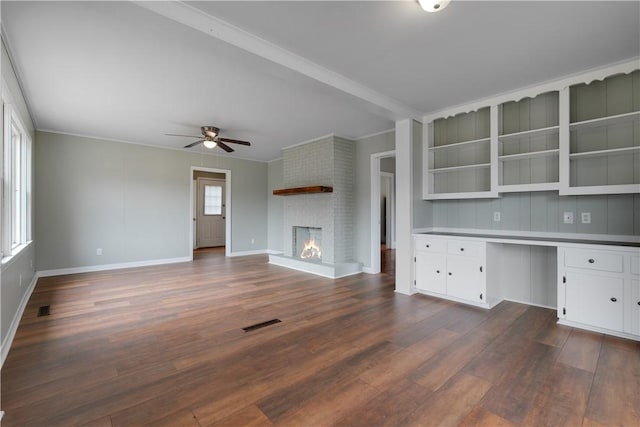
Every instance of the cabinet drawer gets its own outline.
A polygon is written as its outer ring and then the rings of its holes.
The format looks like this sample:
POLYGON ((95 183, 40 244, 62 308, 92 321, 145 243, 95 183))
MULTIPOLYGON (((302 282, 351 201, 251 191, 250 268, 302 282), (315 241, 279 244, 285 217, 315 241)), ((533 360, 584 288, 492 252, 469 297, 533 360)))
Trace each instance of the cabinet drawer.
POLYGON ((623 255, 619 254, 594 251, 580 250, 565 250, 565 266, 569 267, 584 268, 594 270, 606 271, 620 273, 624 271, 623 255))
POLYGON ((423 251, 442 253, 446 252, 446 240, 434 238, 426 237, 420 237, 415 239, 415 245, 414 249, 418 252, 425 252, 423 251))
POLYGON ((449 254, 467 256, 475 256, 473 257, 481 256, 483 252, 484 244, 480 242, 467 241, 459 240, 451 240, 447 242, 447 251, 449 254))

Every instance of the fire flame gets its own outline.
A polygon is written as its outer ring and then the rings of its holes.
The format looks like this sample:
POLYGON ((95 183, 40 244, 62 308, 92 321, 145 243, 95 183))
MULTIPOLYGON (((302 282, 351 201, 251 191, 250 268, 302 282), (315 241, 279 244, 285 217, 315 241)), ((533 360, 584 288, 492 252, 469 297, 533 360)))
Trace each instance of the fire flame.
POLYGON ((321 259, 321 250, 319 246, 318 246, 313 238, 311 238, 305 242, 302 250, 300 254, 300 258, 305 259, 314 258, 321 259))

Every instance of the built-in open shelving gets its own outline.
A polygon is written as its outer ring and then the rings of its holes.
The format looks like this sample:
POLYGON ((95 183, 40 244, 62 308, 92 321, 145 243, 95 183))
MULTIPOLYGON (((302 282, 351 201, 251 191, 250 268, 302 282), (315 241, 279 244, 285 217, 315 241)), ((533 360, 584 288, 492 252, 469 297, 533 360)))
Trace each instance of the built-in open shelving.
POLYGON ((428 127, 428 141, 425 154, 426 174, 424 197, 430 199, 463 198, 468 197, 491 197, 496 195, 491 193, 491 149, 490 126, 490 109, 486 107, 470 112, 459 114, 451 117, 435 119, 428 127))
POLYGON ((631 193, 640 191, 640 69, 629 73, 621 73, 587 83, 572 85, 569 89, 570 110, 568 155, 569 167, 567 194, 631 193))
POLYGON ((558 191, 559 195, 606 194, 640 193, 640 71, 637 61, 628 61, 598 70, 594 70, 507 94, 499 95, 491 99, 448 110, 437 116, 425 117, 423 155, 423 199, 453 199, 497 197, 503 192, 558 191))
POLYGON ((559 187, 559 92, 553 91, 533 97, 504 103, 499 106, 498 169, 498 192, 504 192, 557 190, 559 187))

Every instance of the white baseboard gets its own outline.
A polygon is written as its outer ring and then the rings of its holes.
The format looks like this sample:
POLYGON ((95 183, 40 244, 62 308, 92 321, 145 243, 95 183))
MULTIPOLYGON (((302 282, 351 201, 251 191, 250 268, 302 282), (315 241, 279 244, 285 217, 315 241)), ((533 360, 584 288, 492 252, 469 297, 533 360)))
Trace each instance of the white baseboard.
POLYGON ((2 367, 5 361, 18 328, 21 319, 28 302, 35 288, 38 278, 40 277, 38 272, 36 272, 24 295, 12 320, 4 340, 1 344, 0 353, 0 368, 2 367))
POLYGON ((133 262, 97 265, 80 267, 47 270, 39 271, 38 273, 39 277, 46 277, 73 274, 92 272, 130 268, 151 266, 184 262, 188 262, 192 261, 191 257, 179 257, 175 258, 159 259, 133 262))
POLYGON ((270 250, 264 249, 259 249, 261 250, 241 251, 231 252, 226 256, 231 257, 245 256, 252 255, 265 254, 272 253, 268 251, 270 250))
POLYGON ((372 274, 378 274, 373 272, 375 271, 370 267, 364 267, 363 265, 362 270, 363 273, 372 274))

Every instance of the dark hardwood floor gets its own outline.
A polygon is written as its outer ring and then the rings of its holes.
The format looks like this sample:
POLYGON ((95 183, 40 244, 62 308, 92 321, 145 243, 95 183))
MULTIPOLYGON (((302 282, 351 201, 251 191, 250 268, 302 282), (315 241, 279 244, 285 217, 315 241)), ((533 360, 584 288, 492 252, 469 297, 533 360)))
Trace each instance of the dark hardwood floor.
POLYGON ((227 259, 219 248, 197 251, 194 262, 170 265, 40 279, 29 303, 2 372, 2 409, 6 411, 2 426, 283 426, 428 426, 601 426, 640 426, 640 346, 635 342, 559 326, 552 310, 505 302, 488 311, 420 295, 410 297, 395 293, 393 275, 358 275, 333 281, 267 264, 266 255, 227 259), (283 322, 245 333, 243 327, 276 318, 283 322), (38 306, 51 304, 51 315, 37 318, 38 306))

